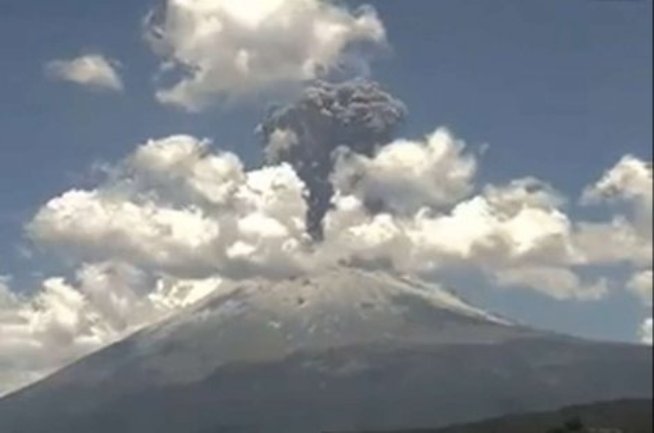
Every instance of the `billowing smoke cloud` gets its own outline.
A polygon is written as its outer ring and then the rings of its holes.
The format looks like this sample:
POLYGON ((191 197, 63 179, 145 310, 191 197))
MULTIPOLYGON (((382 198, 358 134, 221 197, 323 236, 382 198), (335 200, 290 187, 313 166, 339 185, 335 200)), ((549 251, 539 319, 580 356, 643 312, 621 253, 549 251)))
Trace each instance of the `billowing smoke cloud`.
POLYGON ((289 162, 309 189, 307 227, 310 234, 316 239, 322 239, 322 221, 329 208, 333 190, 329 177, 333 170, 337 149, 371 157, 380 146, 390 142, 398 126, 406 116, 406 109, 403 103, 384 91, 377 83, 361 79, 339 84, 319 82, 307 88, 295 103, 272 110, 258 128, 264 140, 267 163, 277 164, 281 162, 289 162))

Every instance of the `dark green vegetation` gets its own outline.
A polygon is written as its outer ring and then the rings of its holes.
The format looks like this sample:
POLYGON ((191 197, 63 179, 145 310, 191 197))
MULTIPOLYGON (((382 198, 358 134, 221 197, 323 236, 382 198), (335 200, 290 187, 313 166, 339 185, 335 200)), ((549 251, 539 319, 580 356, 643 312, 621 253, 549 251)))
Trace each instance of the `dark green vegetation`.
POLYGON ((569 407, 556 411, 503 417, 489 421, 434 430, 400 430, 386 433, 653 433, 652 400, 624 400, 619 401, 569 407))

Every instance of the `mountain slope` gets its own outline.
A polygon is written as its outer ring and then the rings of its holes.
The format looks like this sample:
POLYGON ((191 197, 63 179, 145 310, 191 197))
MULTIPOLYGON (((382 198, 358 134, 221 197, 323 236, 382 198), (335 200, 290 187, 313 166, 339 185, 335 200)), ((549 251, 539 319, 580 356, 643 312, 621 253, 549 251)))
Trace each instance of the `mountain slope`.
POLYGON ((513 413, 600 400, 651 396, 651 350, 642 347, 587 342, 524 328, 470 306, 448 292, 390 275, 339 268, 311 278, 298 278, 275 283, 257 281, 225 287, 209 301, 74 364, 35 386, 0 400, 0 431, 9 433, 64 432, 245 432, 306 433, 334 430, 381 429, 446 425, 513 413))
POLYGON ((620 401, 604 402, 579 406, 573 406, 550 412, 534 413, 504 417, 472 424, 454 426, 442 429, 386 431, 382 433, 527 433, 570 432, 575 430, 565 428, 580 424, 594 431, 636 433, 651 433, 653 429, 652 400, 622 400, 620 401))

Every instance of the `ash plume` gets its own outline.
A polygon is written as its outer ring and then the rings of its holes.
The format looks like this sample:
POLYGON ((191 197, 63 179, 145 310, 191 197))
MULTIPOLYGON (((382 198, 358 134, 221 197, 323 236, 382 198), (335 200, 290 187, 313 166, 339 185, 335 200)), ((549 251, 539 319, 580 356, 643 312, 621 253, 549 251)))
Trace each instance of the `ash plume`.
POLYGON ((298 100, 286 106, 277 107, 271 110, 257 129, 263 140, 267 163, 289 162, 308 188, 308 212, 306 219, 308 231, 316 241, 322 239, 322 221, 329 208, 333 190, 329 177, 334 167, 335 151, 342 148, 350 152, 371 156, 377 148, 390 142, 399 124, 404 120, 407 111, 403 103, 382 89, 379 84, 368 80, 360 79, 338 84, 318 82, 305 89, 298 100))

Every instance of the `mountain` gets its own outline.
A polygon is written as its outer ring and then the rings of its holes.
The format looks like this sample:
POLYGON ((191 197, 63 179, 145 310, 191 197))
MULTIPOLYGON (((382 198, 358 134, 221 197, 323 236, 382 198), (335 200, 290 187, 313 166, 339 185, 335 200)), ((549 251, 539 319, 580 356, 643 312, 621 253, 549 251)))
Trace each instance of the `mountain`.
POLYGON ((555 411, 509 416, 472 424, 452 426, 444 429, 387 431, 382 433, 551 433, 589 433, 593 432, 608 433, 651 433, 653 429, 652 400, 621 400, 615 401, 568 407, 555 411))
POLYGON ((0 400, 0 433, 82 432, 165 433, 309 433, 325 431, 381 430, 420 427, 437 427, 528 411, 552 409, 566 405, 624 398, 652 398, 652 351, 648 348, 624 344, 591 342, 526 328, 471 306, 449 292, 404 277, 338 267, 315 276, 276 281, 258 280, 229 284, 205 302, 77 362, 41 382, 0 400))

